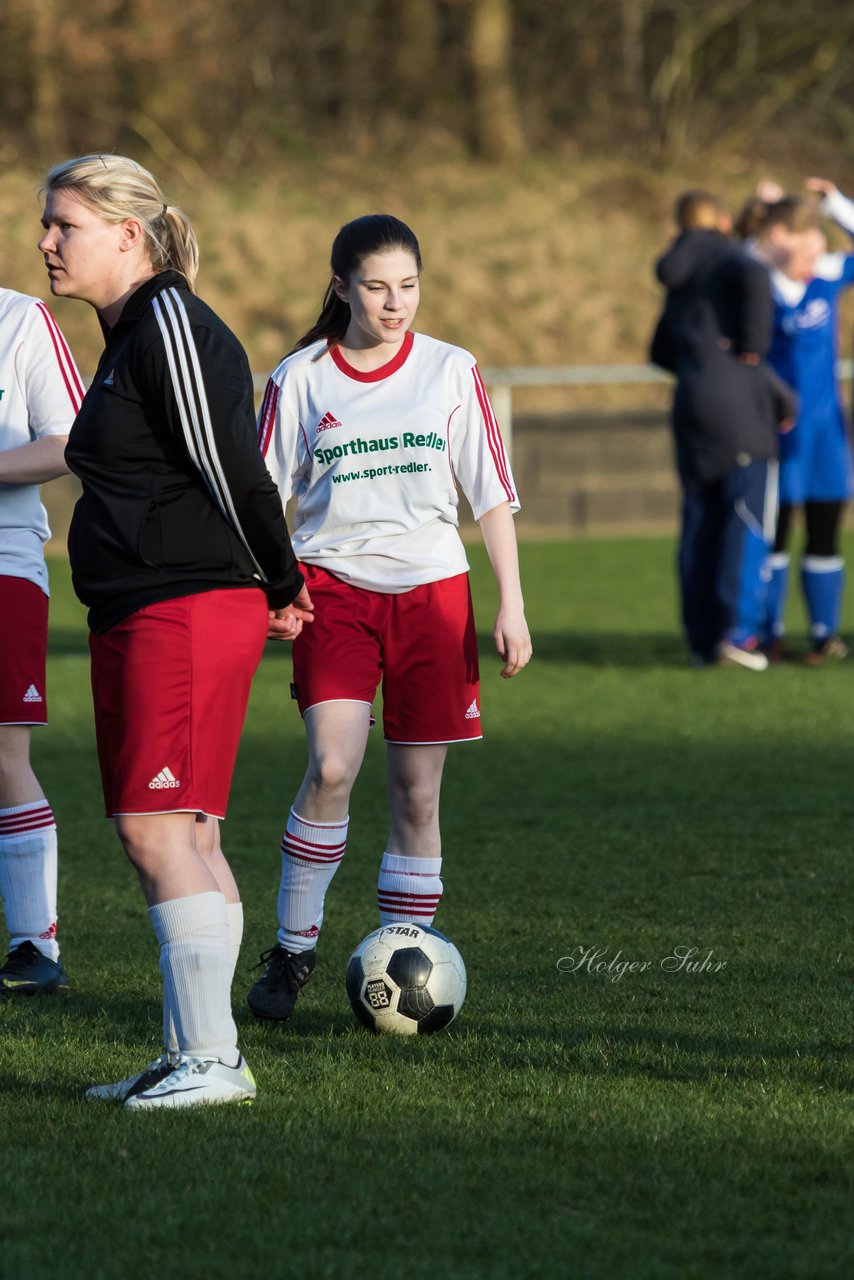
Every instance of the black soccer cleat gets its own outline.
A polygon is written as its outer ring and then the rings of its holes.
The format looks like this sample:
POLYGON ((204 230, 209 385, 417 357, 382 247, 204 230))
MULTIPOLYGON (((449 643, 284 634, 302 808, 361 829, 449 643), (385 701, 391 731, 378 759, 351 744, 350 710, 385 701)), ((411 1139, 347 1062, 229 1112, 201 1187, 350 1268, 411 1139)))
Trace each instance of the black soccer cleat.
POLYGON ((313 974, 316 964, 316 950, 297 953, 288 952, 281 944, 276 944, 273 948, 260 956, 260 964, 266 965, 265 971, 248 993, 247 1004, 256 1018, 268 1020, 285 1020, 291 1015, 301 989, 313 974))
POLYGON ((10 951, 0 969, 0 997, 32 996, 65 993, 68 989, 68 977, 61 963, 53 961, 47 957, 30 941, 24 941, 10 951))

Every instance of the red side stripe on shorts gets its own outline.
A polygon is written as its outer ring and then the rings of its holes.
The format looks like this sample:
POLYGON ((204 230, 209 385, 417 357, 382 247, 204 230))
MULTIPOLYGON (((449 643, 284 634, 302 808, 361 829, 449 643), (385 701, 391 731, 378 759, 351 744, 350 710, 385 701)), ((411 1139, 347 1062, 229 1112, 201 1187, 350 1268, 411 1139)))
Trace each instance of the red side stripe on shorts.
POLYGON ((266 456, 272 435, 280 389, 272 378, 268 380, 259 416, 258 445, 262 455, 266 456))
POLYGON ((79 411, 84 391, 75 363, 62 333, 51 313, 43 303, 37 302, 37 307, 44 319, 53 344, 60 370, 71 400, 72 407, 75 414, 79 411))
POLYGON ((510 482, 509 468, 501 434, 484 385, 477 366, 473 366, 472 370, 478 399, 486 428, 488 442, 498 476, 510 502, 515 501, 516 496, 510 482))

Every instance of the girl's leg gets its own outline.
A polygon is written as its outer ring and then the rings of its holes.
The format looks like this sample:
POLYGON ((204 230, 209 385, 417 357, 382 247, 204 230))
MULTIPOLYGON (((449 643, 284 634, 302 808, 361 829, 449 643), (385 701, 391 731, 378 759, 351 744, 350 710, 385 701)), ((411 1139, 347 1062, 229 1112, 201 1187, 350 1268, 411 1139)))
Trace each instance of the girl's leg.
POLYGON ((120 815, 115 818, 117 833, 127 856, 137 873, 146 901, 150 907, 163 902, 207 892, 223 893, 207 859, 200 854, 196 841, 196 814, 186 812, 165 812, 160 814, 120 815))
POLYGON ((785 632, 784 616, 788 591, 790 562, 788 543, 795 508, 791 504, 780 503, 776 533, 772 551, 768 559, 767 575, 768 579, 765 601, 765 620, 762 630, 763 640, 769 649, 769 656, 773 657, 782 645, 785 632))
POLYGON ((242 904, 235 879, 221 847, 221 828, 219 818, 197 814, 194 833, 197 852, 213 875, 225 899, 228 924, 228 935, 232 974, 232 980, 242 941, 244 921, 242 904))
POLYGON ((56 939, 57 901, 57 832, 54 816, 30 764, 30 726, 11 724, 0 726, 0 889, 10 941, 9 986, 5 986, 6 965, 0 973, 0 992, 12 994, 37 991, 53 992, 67 987, 67 978, 59 962, 59 948, 56 939), (15 958, 10 954, 19 948, 23 949, 15 958), (44 966, 39 956, 51 962, 44 966))
POLYGON ((716 595, 715 573, 721 539, 722 507, 720 484, 713 484, 683 495, 681 531, 677 557, 677 569, 680 588, 682 620, 691 653, 698 664, 714 661, 724 628, 716 595))
POLYGON ((761 459, 733 469, 721 482, 722 510, 715 589, 723 625, 722 639, 737 648, 749 650, 755 648, 763 622, 767 584, 764 576, 769 549, 774 538, 777 519, 777 462, 761 459))
POLYGON ((802 586, 810 622, 810 634, 814 654, 820 659, 825 656, 845 656, 846 649, 838 637, 839 626, 844 586, 844 561, 839 552, 839 533, 845 502, 811 502, 805 503, 805 517, 807 537, 802 565, 802 586))
POLYGON ((196 841, 196 817, 194 813, 164 813, 151 815, 127 815, 116 817, 117 831, 127 855, 138 874, 161 949, 160 964, 164 986, 164 1039, 167 1048, 195 1058, 218 1059, 231 1068, 238 1063, 237 1034, 231 1011, 230 994, 232 968, 226 899, 207 859, 199 851, 196 841))
POLYGON ((262 957, 266 970, 249 993, 248 1004, 257 1017, 281 1021, 291 1015, 300 989, 314 972, 316 943, 323 918, 325 896, 346 850, 349 798, 364 757, 370 723, 370 705, 361 702, 335 701, 319 703, 305 712, 309 759, 306 773, 289 815, 281 846, 281 876, 278 900, 277 945, 262 957))
POLYGON ((319 704, 307 710, 305 718, 309 759, 306 772, 293 806, 306 820, 321 823, 346 821, 350 794, 364 757, 370 725, 370 707, 364 702, 332 701, 319 704))
POLYGON ((60 962, 57 934, 57 831, 54 815, 30 763, 31 726, 46 723, 45 668, 48 622, 48 599, 34 582, 1 574, 0 579, 0 652, 4 658, 0 681, 0 889, 10 941, 9 956, 0 970, 0 996, 27 996, 67 990, 67 976, 60 962))
POLYGON ((197 853, 215 880, 227 903, 232 904, 240 904, 240 894, 232 872, 221 847, 221 826, 218 818, 202 814, 197 814, 194 829, 194 841, 197 853))
POLYGON ((121 1099, 128 1107, 179 1107, 226 1101, 252 1101, 255 1084, 239 1052, 230 996, 234 957, 231 936, 241 913, 236 885, 221 850, 216 819, 197 821, 197 811, 224 813, 252 676, 262 652, 267 622, 266 600, 260 591, 222 590, 171 600, 142 609, 104 635, 90 637, 96 721, 107 812, 114 815, 119 838, 138 875, 159 944, 164 990, 164 1041, 171 1053, 135 1078, 89 1090, 88 1097, 121 1099), (161 785, 172 792, 162 798, 177 807, 158 813, 145 812, 157 802, 161 785))
POLYGON ((277 942, 289 952, 298 953, 314 949, 322 921, 326 893, 345 853, 348 824, 349 798, 364 757, 370 723, 370 707, 363 703, 336 701, 311 707, 305 714, 309 759, 306 773, 293 805, 282 842, 282 872, 278 902, 279 928, 277 942))
POLYGON ((388 748, 388 791, 391 815, 391 823, 387 847, 382 859, 378 881, 378 903, 382 925, 410 921, 426 926, 431 925, 442 893, 441 868, 441 838, 439 824, 439 802, 443 771, 448 745, 402 745, 389 743, 388 748))
MULTIPOLYGON (((223 853, 220 842, 220 823, 218 818, 197 814, 192 832, 197 854, 212 875, 225 899, 230 967, 230 982, 232 982, 239 954, 243 933, 243 909, 234 877, 223 853)), ((168 1052, 174 1054, 178 1052, 178 1038, 173 1009, 164 1000, 164 1045, 168 1052)))

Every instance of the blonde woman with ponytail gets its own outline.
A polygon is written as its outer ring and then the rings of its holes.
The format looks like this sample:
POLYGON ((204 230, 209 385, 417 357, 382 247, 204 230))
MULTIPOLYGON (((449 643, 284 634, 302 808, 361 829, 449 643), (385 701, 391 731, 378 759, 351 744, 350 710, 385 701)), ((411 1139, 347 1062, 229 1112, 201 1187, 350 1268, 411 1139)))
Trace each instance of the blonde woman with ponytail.
POLYGON ((238 1047, 229 991, 242 933, 242 910, 236 884, 219 844, 218 821, 224 814, 251 681, 266 638, 292 639, 311 618, 311 604, 294 557, 277 492, 256 445, 252 381, 244 350, 225 325, 194 293, 198 262, 197 239, 185 214, 167 201, 153 176, 129 158, 93 154, 56 165, 46 177, 41 250, 53 295, 83 299, 96 309, 106 346, 69 438, 65 460, 83 484, 68 538, 74 588, 89 612, 93 699, 106 811, 140 880, 160 950, 164 1007, 162 1052, 149 1066, 114 1084, 92 1086, 88 1099, 120 1102, 132 1110, 253 1101, 257 1087, 238 1047))

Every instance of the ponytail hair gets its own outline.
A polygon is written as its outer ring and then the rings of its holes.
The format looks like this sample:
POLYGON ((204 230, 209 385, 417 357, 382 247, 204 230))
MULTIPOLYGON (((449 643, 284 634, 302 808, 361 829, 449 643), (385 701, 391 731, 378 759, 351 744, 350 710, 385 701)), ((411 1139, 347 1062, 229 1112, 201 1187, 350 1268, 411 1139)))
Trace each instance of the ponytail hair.
POLYGON ((315 323, 297 342, 292 351, 298 351, 323 338, 332 345, 342 340, 350 323, 351 313, 349 304, 340 298, 335 289, 335 279, 347 282, 365 259, 373 254, 401 250, 411 253, 415 260, 418 273, 422 271, 422 258, 417 238, 407 225, 391 215, 377 214, 362 216, 342 226, 333 243, 331 254, 332 277, 324 295, 321 311, 315 323))
POLYGON ((768 202, 754 196, 744 205, 735 223, 735 230, 740 239, 760 238, 776 225, 794 234, 820 228, 820 217, 818 207, 814 201, 800 196, 787 195, 776 201, 768 202))
POLYGON ((741 240, 755 239, 766 225, 769 205, 759 197, 753 196, 742 207, 734 223, 734 231, 741 240))
POLYGON ((343 339, 349 324, 351 312, 349 304, 342 300, 335 291, 334 281, 330 281, 323 298, 321 310, 315 323, 298 341, 290 354, 311 345, 320 339, 325 338, 329 344, 334 344, 343 339))
POLYGON ((143 227, 149 257, 155 273, 171 268, 184 275, 190 288, 194 291, 199 262, 198 243, 190 221, 181 209, 166 202, 160 187, 151 173, 127 157, 108 154, 91 154, 62 162, 49 170, 43 190, 48 194, 61 189, 69 190, 106 222, 117 224, 131 218, 138 220, 143 227))

